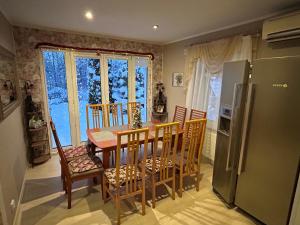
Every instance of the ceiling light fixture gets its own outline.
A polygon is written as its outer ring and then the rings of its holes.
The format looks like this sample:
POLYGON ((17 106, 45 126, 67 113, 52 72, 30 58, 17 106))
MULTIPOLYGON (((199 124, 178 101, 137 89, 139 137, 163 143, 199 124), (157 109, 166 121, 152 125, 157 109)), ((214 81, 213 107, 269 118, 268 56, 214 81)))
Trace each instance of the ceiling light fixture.
POLYGON ((153 28, 155 30, 157 30, 159 27, 159 25, 154 25, 153 28))
POLYGON ((92 20, 93 19, 93 15, 91 11, 86 11, 85 16, 88 20, 92 20))

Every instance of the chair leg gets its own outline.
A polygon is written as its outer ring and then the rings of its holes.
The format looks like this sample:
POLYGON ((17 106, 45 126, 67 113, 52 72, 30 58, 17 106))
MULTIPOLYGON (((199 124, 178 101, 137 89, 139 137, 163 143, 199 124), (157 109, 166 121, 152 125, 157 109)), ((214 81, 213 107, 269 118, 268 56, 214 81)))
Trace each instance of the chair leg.
POLYGON ((106 188, 107 188, 106 183, 105 177, 103 174, 102 179, 102 198, 105 204, 107 200, 107 194, 106 191, 107 193, 106 188))
POLYGON ((154 175, 150 176, 152 177, 152 208, 155 208, 155 204, 156 192, 155 177, 154 175))
POLYGON ((199 191, 200 179, 200 172, 199 169, 196 175, 197 176, 196 181, 196 191, 199 191))
POLYGON ((67 182, 68 196, 68 209, 71 209, 71 204, 72 190, 72 182, 68 180, 67 182))
POLYGON ((142 215, 145 215, 145 205, 146 201, 145 190, 145 181, 143 181, 142 197, 142 215))
POLYGON ((97 185, 97 177, 93 177, 93 181, 94 185, 97 185))
POLYGON ((120 218, 120 200, 119 195, 116 199, 116 203, 117 217, 117 224, 120 225, 120 221, 121 223, 120 218))
POLYGON ((153 155, 154 149, 154 144, 155 143, 151 142, 151 155, 153 155))
POLYGON ((175 200, 175 188, 176 190, 175 183, 175 167, 173 167, 173 172, 172 187, 172 199, 175 200))
POLYGON ((182 171, 180 171, 179 180, 179 197, 181 198, 182 197, 183 187, 183 176, 182 171))

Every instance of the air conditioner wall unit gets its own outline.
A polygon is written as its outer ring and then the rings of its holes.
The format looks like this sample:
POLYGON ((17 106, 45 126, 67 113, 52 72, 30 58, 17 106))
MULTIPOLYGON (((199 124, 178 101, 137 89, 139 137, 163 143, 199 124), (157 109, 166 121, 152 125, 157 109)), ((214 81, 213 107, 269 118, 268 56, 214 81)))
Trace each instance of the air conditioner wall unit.
POLYGON ((273 42, 282 41, 300 38, 300 11, 297 11, 292 13, 278 17, 267 20, 263 23, 262 39, 267 41, 268 42, 273 42))

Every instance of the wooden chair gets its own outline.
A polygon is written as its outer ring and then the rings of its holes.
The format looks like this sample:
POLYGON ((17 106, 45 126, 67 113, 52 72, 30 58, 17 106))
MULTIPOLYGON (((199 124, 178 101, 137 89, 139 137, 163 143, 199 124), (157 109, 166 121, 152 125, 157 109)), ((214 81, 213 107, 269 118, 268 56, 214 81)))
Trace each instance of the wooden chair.
POLYGON ((183 128, 186 116, 187 108, 180 106, 176 105, 173 119, 173 122, 179 122, 180 124, 180 128, 183 128))
POLYGON ((176 165, 176 169, 179 170, 179 196, 182 197, 182 193, 183 179, 186 176, 196 176, 196 190, 199 191, 200 173, 200 164, 203 145, 204 141, 206 124, 207 119, 197 119, 195 120, 187 121, 185 124, 185 128, 183 136, 183 140, 180 154, 177 156, 176 165))
POLYGON ((113 103, 109 104, 106 104, 106 113, 107 113, 106 117, 108 122, 108 126, 117 126, 124 125, 123 112, 123 110, 122 103, 113 103))
POLYGON ((107 119, 106 114, 107 116, 106 110, 107 108, 105 104, 87 104, 86 107, 86 113, 87 129, 94 128, 98 128, 107 127, 108 125, 107 119), (92 116, 92 121, 90 121, 89 114, 89 110, 91 110, 92 116))
POLYGON ((128 122, 128 124, 132 124, 131 123, 133 119, 132 116, 133 118, 133 114, 136 109, 137 106, 141 107, 140 106, 142 105, 138 102, 128 102, 127 105, 128 122))
POLYGON ((189 120, 199 119, 206 118, 207 113, 206 112, 194 109, 191 109, 190 117, 189 120))
POLYGON ((141 164, 138 164, 138 159, 140 144, 143 143, 146 149, 148 145, 149 128, 140 129, 120 132, 117 134, 116 167, 107 169, 104 170, 103 183, 103 192, 104 200, 107 201, 107 193, 115 202, 117 210, 117 221, 120 225, 120 201, 140 194, 142 195, 142 215, 146 214, 145 213, 145 169, 146 151, 142 151, 143 153, 142 160, 141 164), (127 146, 127 151, 126 162, 123 164, 121 164, 121 148, 127 146), (127 144, 122 144, 125 138, 127 144))
POLYGON ((172 199, 175 199, 175 167, 176 155, 178 140, 178 135, 180 127, 179 122, 174 122, 172 123, 161 124, 155 126, 155 134, 153 156, 146 160, 146 169, 147 173, 151 176, 152 186, 152 207, 155 208, 156 191, 156 187, 162 184, 166 184, 172 180, 172 199), (158 152, 158 143, 160 140, 162 143, 162 148, 160 152, 158 152))
POLYGON ((71 203, 72 183, 79 180, 92 178, 96 180, 99 176, 101 181, 103 169, 101 161, 98 157, 94 156, 86 155, 82 156, 68 162, 61 145, 58 137, 56 129, 54 123, 50 119, 50 125, 54 139, 56 143, 57 149, 60 157, 60 161, 63 173, 63 187, 68 195, 68 209, 72 208, 71 207, 71 203))

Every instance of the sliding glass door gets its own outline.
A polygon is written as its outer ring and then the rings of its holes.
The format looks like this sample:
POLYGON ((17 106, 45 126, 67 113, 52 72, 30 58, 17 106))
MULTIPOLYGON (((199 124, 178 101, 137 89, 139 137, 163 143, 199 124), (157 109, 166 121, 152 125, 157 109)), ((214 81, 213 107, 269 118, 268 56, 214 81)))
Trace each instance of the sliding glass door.
MULTIPOLYGON (((62 146, 67 146, 72 144, 71 135, 70 119, 69 108, 69 98, 67 90, 68 90, 66 71, 66 67, 65 56, 64 52, 58 51, 43 51, 43 55, 45 74, 45 78, 47 90, 48 107, 49 113, 52 119, 56 126, 57 131, 59 135, 62 146)), ((52 147, 55 147, 55 143, 56 142, 52 141, 52 147)))
POLYGON ((111 103, 122 103, 123 107, 123 113, 124 123, 126 124, 128 120, 127 115, 127 110, 126 106, 129 99, 133 99, 129 97, 129 78, 128 76, 129 72, 128 70, 129 66, 128 59, 126 58, 121 58, 123 57, 115 58, 109 57, 104 61, 106 61, 108 76, 108 95, 109 97, 108 102, 111 103))
MULTIPOLYGON (((75 56, 76 78, 75 97, 77 97, 78 113, 80 140, 81 142, 87 140, 86 129, 87 129, 86 114, 86 104, 102 104, 102 97, 100 69, 100 59, 96 58, 77 56, 75 56)), ((92 116, 91 113, 87 116, 92 120, 92 116)))
MULTIPOLYGON (((63 51, 43 51, 43 56, 44 68, 48 101, 48 110, 57 128, 59 136, 63 146, 74 145, 78 145, 87 140, 86 131, 87 127, 86 116, 86 104, 114 103, 122 103, 123 107, 124 123, 127 124, 127 102, 132 101, 137 101, 141 103, 142 120, 147 122, 147 108, 148 82, 149 77, 148 72, 148 58, 138 57, 132 57, 117 55, 103 55, 99 56, 95 54, 63 51)), ((91 119, 91 114, 87 116, 91 119)))

